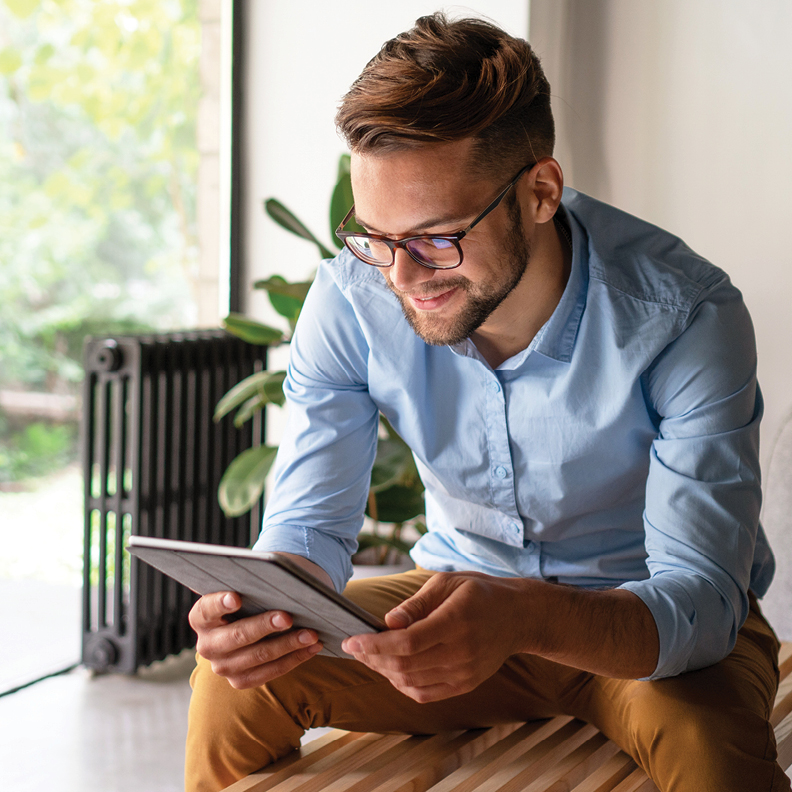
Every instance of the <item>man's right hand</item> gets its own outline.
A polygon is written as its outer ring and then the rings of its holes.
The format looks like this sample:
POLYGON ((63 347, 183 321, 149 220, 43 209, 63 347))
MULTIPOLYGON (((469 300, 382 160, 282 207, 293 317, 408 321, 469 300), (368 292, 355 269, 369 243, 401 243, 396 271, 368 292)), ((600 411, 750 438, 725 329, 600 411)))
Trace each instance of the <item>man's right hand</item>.
POLYGON ((229 592, 219 592, 201 597, 190 611, 189 620, 198 637, 197 652, 210 662, 214 673, 227 678, 233 688, 244 689, 259 686, 290 671, 319 652, 322 646, 315 631, 306 629, 288 632, 292 626, 292 618, 288 613, 274 610, 228 623, 225 618, 242 607, 239 595, 229 592))

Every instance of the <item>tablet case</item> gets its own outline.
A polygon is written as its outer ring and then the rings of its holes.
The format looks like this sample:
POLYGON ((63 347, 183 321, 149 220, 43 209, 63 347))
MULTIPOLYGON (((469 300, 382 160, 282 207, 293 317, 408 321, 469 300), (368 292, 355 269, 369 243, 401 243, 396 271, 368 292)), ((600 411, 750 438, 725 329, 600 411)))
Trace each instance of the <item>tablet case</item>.
POLYGON ((132 554, 201 595, 221 591, 235 591, 242 597, 242 608, 231 618, 241 618, 274 609, 283 610, 293 615, 294 629, 309 628, 316 631, 324 647, 318 654, 342 658, 351 658, 341 647, 342 641, 349 636, 387 629, 383 622, 328 587, 282 556, 238 548, 136 536, 131 536, 128 550, 132 554))

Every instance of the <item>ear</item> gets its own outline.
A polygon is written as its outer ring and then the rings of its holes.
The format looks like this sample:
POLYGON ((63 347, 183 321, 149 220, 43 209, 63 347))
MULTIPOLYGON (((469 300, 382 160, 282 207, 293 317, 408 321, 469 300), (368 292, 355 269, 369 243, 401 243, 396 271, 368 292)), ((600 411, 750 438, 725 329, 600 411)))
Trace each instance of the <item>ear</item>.
POLYGON ((535 222, 539 224, 549 222, 554 217, 561 201, 564 183, 562 170, 558 162, 553 157, 544 157, 538 161, 527 175, 525 187, 531 190, 529 201, 535 222))

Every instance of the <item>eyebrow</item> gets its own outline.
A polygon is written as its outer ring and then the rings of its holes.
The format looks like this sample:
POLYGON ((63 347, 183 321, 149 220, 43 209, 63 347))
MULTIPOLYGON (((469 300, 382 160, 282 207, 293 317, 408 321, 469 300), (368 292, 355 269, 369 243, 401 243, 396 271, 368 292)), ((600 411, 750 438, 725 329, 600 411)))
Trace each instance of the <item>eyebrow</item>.
MULTIPOLYGON (((466 217, 460 219, 454 218, 439 217, 437 218, 430 218, 417 227, 411 229, 409 233, 402 235, 405 237, 416 235, 422 235, 427 233, 427 229, 446 226, 459 230, 466 227, 468 218, 466 217)), ((367 229, 371 233, 377 234, 381 236, 387 236, 384 232, 377 230, 359 217, 356 211, 353 215, 357 223, 362 227, 367 229)), ((442 236, 443 232, 435 232, 436 235, 442 236)), ((455 233, 455 231, 451 231, 450 233, 455 233)))

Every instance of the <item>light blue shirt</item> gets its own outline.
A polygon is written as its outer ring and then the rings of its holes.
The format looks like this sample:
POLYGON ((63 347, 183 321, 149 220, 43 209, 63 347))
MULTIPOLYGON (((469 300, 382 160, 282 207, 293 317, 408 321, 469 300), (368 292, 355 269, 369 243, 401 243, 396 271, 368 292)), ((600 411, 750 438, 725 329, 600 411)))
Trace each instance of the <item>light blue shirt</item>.
POLYGON ((553 579, 580 587, 622 587, 635 593, 650 608, 658 627, 661 651, 654 679, 716 663, 729 653, 748 611, 747 589, 762 597, 773 577, 774 561, 758 519, 761 501, 758 442, 762 402, 756 379, 756 353, 751 321, 740 294, 725 275, 670 234, 572 190, 565 190, 563 203, 572 233, 573 257, 570 277, 559 305, 529 346, 493 371, 469 340, 455 347, 430 347, 413 333, 381 273, 345 252, 321 265, 293 338, 287 381, 288 419, 257 549, 292 552, 307 557, 325 568, 340 591, 351 574, 350 560, 363 519, 381 411, 413 450, 426 491, 427 533, 411 552, 416 564, 434 570, 475 570, 492 575, 553 579))

